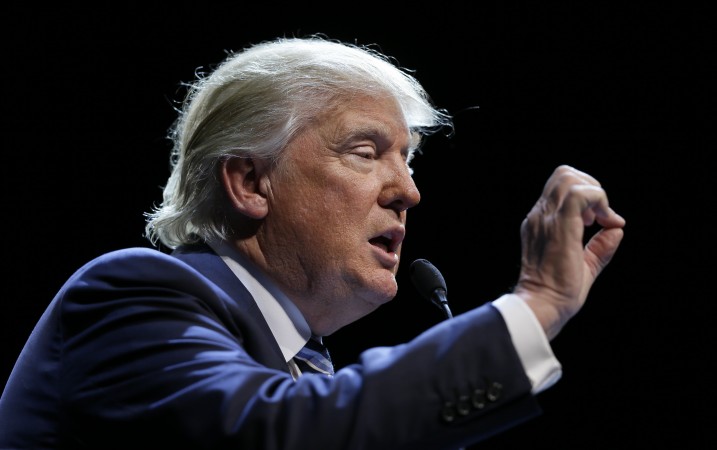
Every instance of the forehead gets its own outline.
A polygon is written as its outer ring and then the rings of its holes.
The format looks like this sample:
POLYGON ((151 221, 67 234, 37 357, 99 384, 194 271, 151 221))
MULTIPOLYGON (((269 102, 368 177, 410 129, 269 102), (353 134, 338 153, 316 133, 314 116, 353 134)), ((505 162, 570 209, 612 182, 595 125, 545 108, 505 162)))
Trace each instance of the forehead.
POLYGON ((319 116, 314 123, 314 128, 326 137, 334 137, 330 140, 339 139, 343 136, 368 137, 380 137, 396 139, 408 139, 409 131, 403 113, 398 104, 392 97, 355 96, 338 102, 331 108, 319 116))

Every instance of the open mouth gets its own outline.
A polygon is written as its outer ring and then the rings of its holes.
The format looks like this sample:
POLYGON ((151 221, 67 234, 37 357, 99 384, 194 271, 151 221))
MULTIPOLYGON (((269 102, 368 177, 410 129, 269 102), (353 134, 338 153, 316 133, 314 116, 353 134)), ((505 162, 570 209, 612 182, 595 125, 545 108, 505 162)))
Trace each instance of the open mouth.
POLYGON ((398 249, 405 235, 405 229, 402 227, 396 227, 382 233, 382 234, 369 239, 369 243, 380 248, 386 252, 396 252, 398 249))
POLYGON ((379 236, 369 240, 371 244, 382 249, 387 252, 391 252, 395 250, 391 239, 387 237, 383 236, 379 236))

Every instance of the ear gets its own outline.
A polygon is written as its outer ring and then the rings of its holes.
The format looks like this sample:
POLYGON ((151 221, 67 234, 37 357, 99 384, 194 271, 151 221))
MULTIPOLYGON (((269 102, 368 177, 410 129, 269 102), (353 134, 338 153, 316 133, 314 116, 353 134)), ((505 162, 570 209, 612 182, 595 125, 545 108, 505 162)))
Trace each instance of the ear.
POLYGON ((220 172, 222 182, 229 200, 237 211, 252 219, 262 219, 268 214, 268 204, 266 194, 263 189, 264 185, 263 180, 267 175, 266 171, 267 165, 262 161, 258 161, 249 157, 231 157, 223 161, 220 172))

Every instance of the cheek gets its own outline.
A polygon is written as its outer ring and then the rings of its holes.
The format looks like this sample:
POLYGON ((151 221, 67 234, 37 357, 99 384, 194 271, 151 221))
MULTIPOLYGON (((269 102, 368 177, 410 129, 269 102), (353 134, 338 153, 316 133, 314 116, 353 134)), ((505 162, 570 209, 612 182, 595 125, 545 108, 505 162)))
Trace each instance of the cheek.
POLYGON ((338 173, 336 177, 317 177, 309 181, 308 189, 311 193, 311 198, 305 198, 308 207, 329 214, 353 217, 357 216, 362 217, 366 216, 372 205, 376 203, 377 195, 375 191, 373 180, 362 177, 342 176, 338 173))
POLYGON ((342 167, 333 166, 331 171, 317 163, 309 168, 303 167, 297 170, 291 175, 285 174, 274 182, 273 198, 276 213, 282 215, 284 224, 295 229, 302 229, 302 233, 312 233, 317 240, 340 241, 342 236, 346 237, 354 234, 365 235, 364 225, 369 218, 373 205, 377 204, 376 183, 372 180, 347 171, 342 167), (319 233, 328 233, 322 237, 318 236, 319 233))
POLYGON ((365 192, 354 189, 339 190, 335 189, 323 189, 320 196, 305 204, 304 211, 307 215, 302 218, 312 229, 317 241, 323 242, 323 244, 318 244, 323 250, 343 259, 350 255, 357 255, 358 247, 364 243, 370 231, 369 224, 372 216, 371 203, 365 192))

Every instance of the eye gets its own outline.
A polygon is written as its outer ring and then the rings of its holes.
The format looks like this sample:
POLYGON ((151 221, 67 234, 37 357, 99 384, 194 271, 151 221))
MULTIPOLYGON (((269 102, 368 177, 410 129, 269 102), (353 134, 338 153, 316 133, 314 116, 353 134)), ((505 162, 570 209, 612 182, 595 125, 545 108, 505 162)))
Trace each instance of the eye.
POLYGON ((359 157, 363 159, 375 159, 377 155, 377 152, 375 148, 369 145, 363 145, 352 149, 351 154, 359 157))

